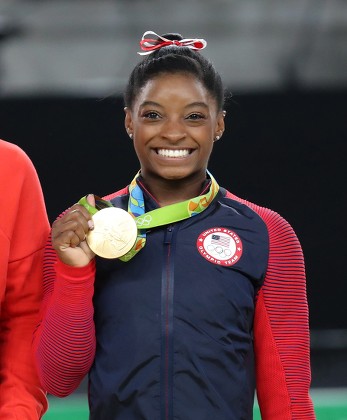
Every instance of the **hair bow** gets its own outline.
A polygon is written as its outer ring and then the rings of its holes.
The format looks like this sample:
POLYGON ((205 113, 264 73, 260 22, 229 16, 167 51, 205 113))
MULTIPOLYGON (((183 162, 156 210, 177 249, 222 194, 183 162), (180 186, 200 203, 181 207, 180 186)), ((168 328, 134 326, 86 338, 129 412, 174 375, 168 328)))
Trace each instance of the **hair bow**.
POLYGON ((145 52, 138 52, 139 55, 147 55, 152 53, 153 51, 169 45, 173 45, 191 48, 191 49, 196 50, 200 50, 206 48, 207 42, 203 39, 193 39, 171 40, 167 39, 159 35, 152 31, 146 31, 143 35, 140 44, 141 49, 145 52), (158 39, 146 38, 147 35, 154 35, 158 39))

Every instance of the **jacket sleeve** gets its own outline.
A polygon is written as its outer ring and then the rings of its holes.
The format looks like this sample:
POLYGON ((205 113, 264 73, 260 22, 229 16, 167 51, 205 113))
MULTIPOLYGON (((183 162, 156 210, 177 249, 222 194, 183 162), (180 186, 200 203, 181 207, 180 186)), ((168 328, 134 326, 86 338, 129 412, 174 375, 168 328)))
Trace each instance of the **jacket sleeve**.
POLYGON ((95 354, 95 330, 93 318, 93 304, 92 300, 94 290, 95 264, 94 260, 87 266, 79 268, 67 266, 58 259, 49 239, 45 250, 44 263, 44 296, 41 313, 41 319, 34 336, 34 344, 33 349, 40 380, 47 392, 58 397, 65 397, 72 393, 78 386, 88 372, 93 362, 95 354))
POLYGON ((41 188, 37 174, 31 162, 21 149, 12 144, 1 151, 1 166, 0 195, 2 202, 2 210, 0 230, 0 295, 1 299, 0 318, 0 416, 1 420, 40 419, 47 409, 47 401, 45 392, 40 385, 31 350, 33 333, 38 321, 40 303, 42 296, 42 268, 43 250, 49 231, 49 225, 41 188))
POLYGON ((311 377, 309 323, 304 258, 300 244, 292 228, 283 218, 273 211, 259 207, 255 209, 260 215, 268 227, 269 237, 269 256, 268 267, 264 283, 257 296, 254 326, 254 337, 256 368, 256 376, 257 396, 263 420, 287 420, 315 419, 314 409, 309 393, 311 377))

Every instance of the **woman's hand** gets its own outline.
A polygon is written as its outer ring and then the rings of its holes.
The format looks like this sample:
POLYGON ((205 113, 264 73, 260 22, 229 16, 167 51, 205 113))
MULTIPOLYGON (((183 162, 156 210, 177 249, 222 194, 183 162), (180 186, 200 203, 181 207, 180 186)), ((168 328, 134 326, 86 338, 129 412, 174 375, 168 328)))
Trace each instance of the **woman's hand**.
MULTIPOLYGON (((86 241, 86 236, 88 232, 94 228, 93 220, 89 212, 81 205, 75 204, 60 218, 55 221, 52 226, 52 245, 61 261, 68 265, 76 267, 82 267, 87 265, 95 256, 89 247, 86 241)), ((89 204, 95 207, 95 200, 93 195, 89 194, 87 198, 89 204)))

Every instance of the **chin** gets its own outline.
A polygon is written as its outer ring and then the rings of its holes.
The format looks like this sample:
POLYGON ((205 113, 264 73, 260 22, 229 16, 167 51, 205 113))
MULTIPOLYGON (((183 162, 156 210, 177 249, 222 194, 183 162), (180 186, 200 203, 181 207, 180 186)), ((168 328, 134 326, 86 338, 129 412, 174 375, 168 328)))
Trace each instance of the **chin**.
POLYGON ((169 169, 171 168, 165 168, 159 171, 158 170, 158 175, 164 178, 171 179, 177 179, 186 178, 186 177, 191 175, 192 173, 192 171, 185 169, 175 168, 169 169))

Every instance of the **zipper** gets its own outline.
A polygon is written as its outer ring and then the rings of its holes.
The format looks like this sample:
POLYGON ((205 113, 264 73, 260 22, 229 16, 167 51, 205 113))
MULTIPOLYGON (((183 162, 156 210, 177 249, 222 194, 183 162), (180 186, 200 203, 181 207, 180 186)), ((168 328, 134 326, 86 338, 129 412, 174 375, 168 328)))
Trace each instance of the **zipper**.
POLYGON ((175 241, 174 239, 175 225, 169 225, 165 231, 163 251, 162 277, 161 292, 161 327, 162 331, 161 338, 161 420, 169 420, 173 419, 173 303, 174 281, 174 268, 172 255, 175 241))

